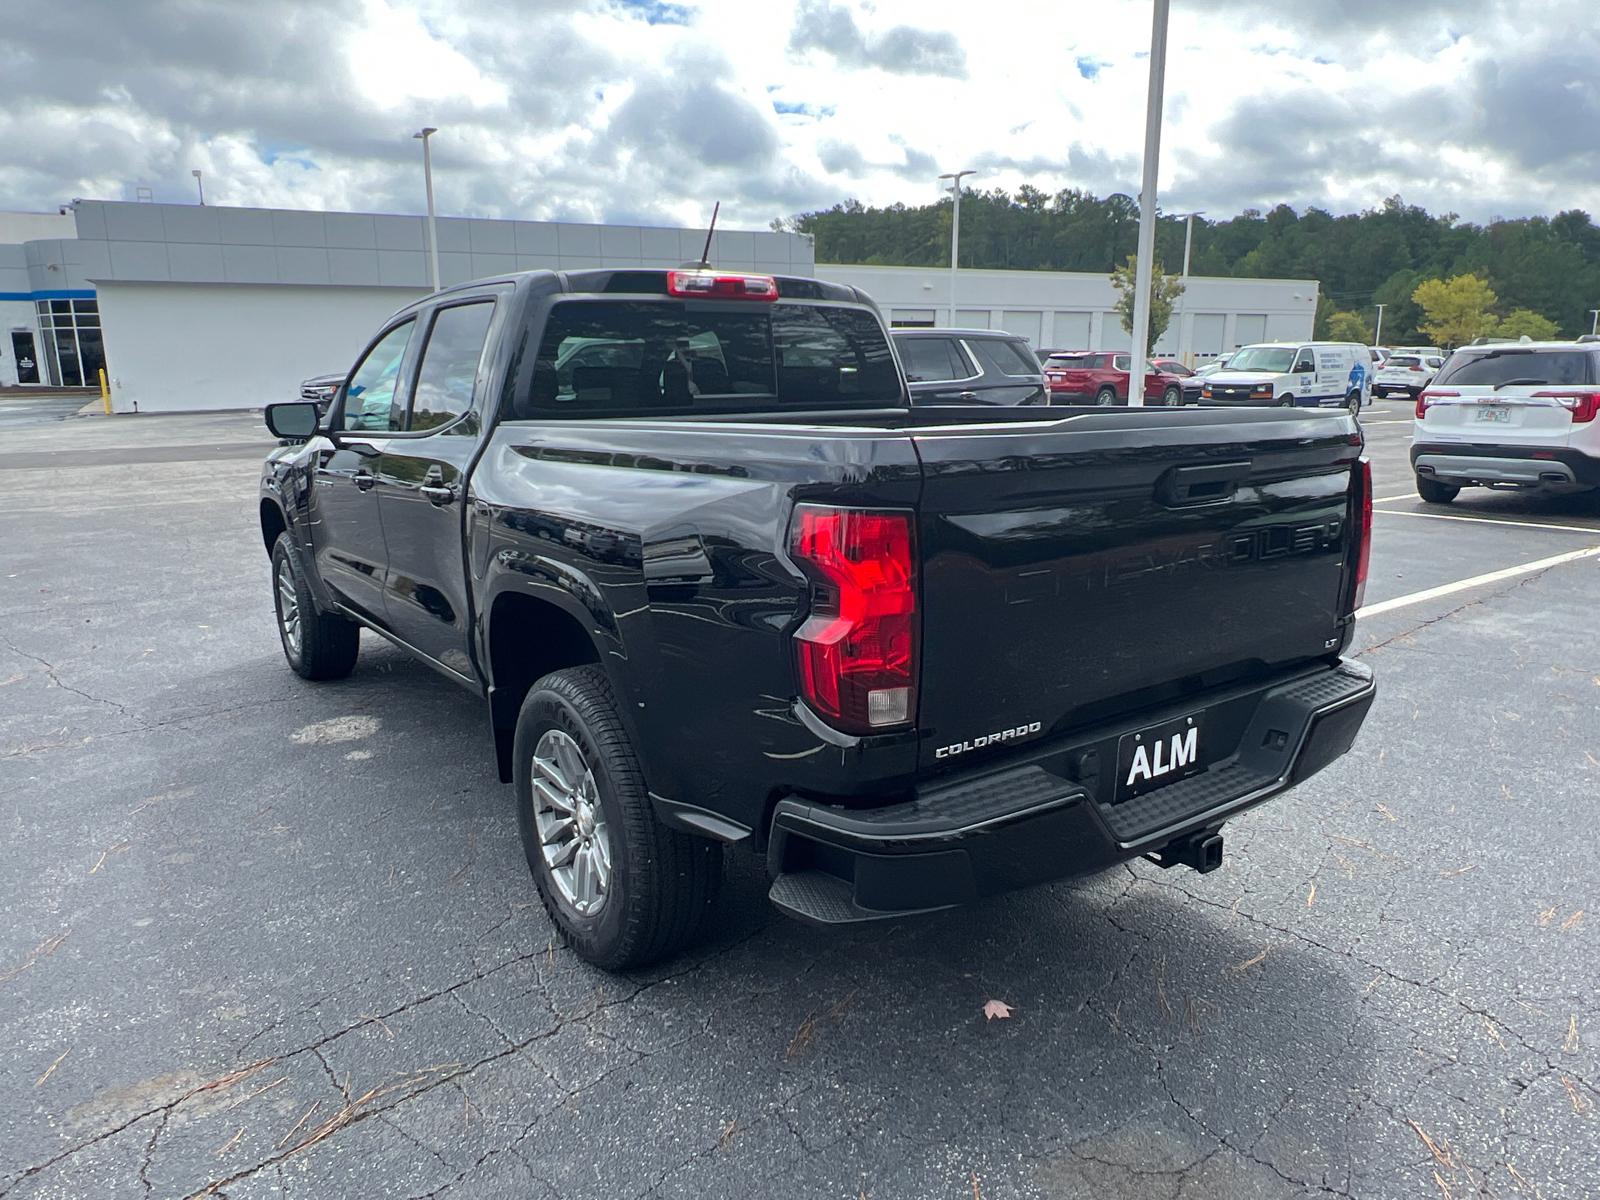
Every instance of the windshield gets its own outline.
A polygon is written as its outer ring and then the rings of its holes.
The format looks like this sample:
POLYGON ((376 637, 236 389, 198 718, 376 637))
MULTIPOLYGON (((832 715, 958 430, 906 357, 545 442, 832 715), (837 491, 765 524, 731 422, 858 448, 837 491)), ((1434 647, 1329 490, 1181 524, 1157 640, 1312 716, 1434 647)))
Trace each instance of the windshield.
POLYGON ((1268 346, 1251 346, 1240 349, 1228 360, 1227 367, 1229 371, 1248 371, 1272 373, 1288 373, 1294 361, 1295 351, 1291 348, 1268 346))
POLYGON ((1593 358, 1584 351, 1529 350, 1506 348, 1470 355, 1458 354, 1446 366, 1435 381, 1435 386, 1450 384, 1461 386, 1518 386, 1590 384, 1596 381, 1593 358))
MULTIPOLYGON (((620 416, 638 412, 769 409, 775 406, 902 404, 900 375, 879 321, 865 309, 801 303, 753 304, 673 301, 569 300, 553 306, 530 369, 524 367, 505 389, 507 418, 620 416)), ((512 365, 521 366, 521 351, 512 365)))

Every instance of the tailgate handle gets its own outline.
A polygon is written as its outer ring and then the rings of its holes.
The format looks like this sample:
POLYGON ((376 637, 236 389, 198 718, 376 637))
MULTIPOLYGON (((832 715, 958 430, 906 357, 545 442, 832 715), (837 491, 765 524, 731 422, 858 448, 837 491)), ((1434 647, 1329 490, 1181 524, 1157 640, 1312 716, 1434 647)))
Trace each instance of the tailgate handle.
POLYGON ((1229 499, 1250 476, 1252 465, 1249 461, 1172 468, 1164 473, 1156 483, 1155 494, 1159 502, 1168 507, 1212 503, 1229 499))

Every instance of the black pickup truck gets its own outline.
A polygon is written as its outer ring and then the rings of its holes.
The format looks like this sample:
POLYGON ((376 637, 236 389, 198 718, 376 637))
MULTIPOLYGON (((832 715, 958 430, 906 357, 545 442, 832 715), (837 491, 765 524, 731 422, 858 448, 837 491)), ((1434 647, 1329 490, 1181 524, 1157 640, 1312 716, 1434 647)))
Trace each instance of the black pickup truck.
POLYGON ((288 663, 306 679, 342 678, 354 668, 362 628, 387 638, 486 700, 501 779, 513 784, 523 844, 545 906, 572 946, 597 965, 620 970, 669 955, 694 936, 718 890, 724 843, 765 855, 779 910, 827 926, 932 911, 1138 857, 1208 871, 1221 863, 1223 822, 1315 773, 1349 749, 1375 694, 1369 670, 1344 658, 1365 581, 1371 483, 1358 424, 1343 411, 914 407, 875 304, 856 290, 814 280, 694 271, 533 272, 444 290, 399 311, 372 340, 321 420, 313 403, 270 405, 266 422, 285 443, 264 464, 259 514, 288 663))

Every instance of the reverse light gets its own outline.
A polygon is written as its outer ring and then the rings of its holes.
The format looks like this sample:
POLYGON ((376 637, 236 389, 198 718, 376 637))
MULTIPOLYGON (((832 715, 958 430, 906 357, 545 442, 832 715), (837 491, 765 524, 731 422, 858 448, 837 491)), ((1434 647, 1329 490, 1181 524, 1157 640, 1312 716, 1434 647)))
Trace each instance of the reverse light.
POLYGON ((1442 399, 1451 398, 1459 398, 1460 392, 1452 390, 1442 390, 1426 389, 1418 394, 1415 406, 1415 416, 1417 420, 1425 419, 1428 407, 1442 399))
POLYGON ((1353 611, 1358 611, 1364 606, 1364 596, 1369 572, 1373 522, 1373 501, 1371 460, 1363 457, 1358 462, 1353 473, 1354 482, 1358 494, 1356 498, 1360 519, 1356 527, 1359 538, 1353 606, 1353 611))
POLYGON ((776 278, 761 275, 720 273, 712 271, 676 270, 668 272, 668 294, 678 297, 774 301, 779 297, 776 278))
POLYGON ((916 576, 911 514, 803 504, 795 508, 790 553, 812 583, 811 615, 795 634, 800 691, 808 704, 828 722, 847 732, 870 733, 911 722, 915 709, 917 677, 916 576))
POLYGON ((1592 391, 1557 392, 1546 391, 1533 393, 1533 398, 1547 398, 1556 400, 1571 411, 1571 419, 1574 424, 1592 422, 1600 410, 1600 392, 1592 391))

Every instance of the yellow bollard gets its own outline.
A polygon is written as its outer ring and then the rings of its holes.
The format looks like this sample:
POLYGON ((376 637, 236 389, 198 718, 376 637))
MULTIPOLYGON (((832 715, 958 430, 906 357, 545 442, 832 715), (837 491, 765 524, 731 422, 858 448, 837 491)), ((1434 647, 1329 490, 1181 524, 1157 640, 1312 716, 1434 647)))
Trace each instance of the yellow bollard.
POLYGON ((98 372, 105 414, 110 416, 112 412, 111 401, 107 378, 104 368, 101 368, 98 372))

